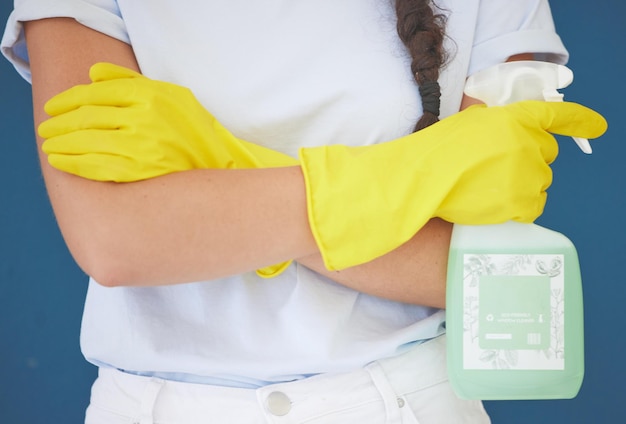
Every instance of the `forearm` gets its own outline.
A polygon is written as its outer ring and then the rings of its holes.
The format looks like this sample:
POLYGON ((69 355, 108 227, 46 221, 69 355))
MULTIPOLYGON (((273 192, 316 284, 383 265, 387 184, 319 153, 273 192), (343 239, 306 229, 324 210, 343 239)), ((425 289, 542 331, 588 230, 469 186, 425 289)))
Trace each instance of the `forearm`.
POLYGON ((447 261, 452 224, 439 219, 432 219, 411 239, 403 245, 393 251, 370 262, 340 271, 328 271, 324 266, 321 255, 315 254, 298 260, 298 262, 344 285, 369 294, 406 303, 411 303, 439 307, 445 307, 447 261))
POLYGON ((255 269, 262 266, 315 252, 316 247, 308 226, 301 177, 298 167, 290 168, 245 171, 203 170, 182 172, 135 183, 121 184, 94 182, 69 175, 55 180, 57 184, 49 190, 55 212, 66 241, 76 260, 86 272, 105 285, 160 285, 212 279, 255 269))

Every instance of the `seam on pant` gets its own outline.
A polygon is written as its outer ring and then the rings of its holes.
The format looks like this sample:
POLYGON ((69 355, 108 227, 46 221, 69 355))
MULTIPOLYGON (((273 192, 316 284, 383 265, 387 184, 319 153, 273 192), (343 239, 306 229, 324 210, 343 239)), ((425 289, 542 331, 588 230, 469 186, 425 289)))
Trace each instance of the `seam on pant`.
POLYGON ((162 379, 152 378, 146 385, 142 393, 139 414, 138 424, 154 424, 153 414, 158 396, 165 383, 162 379))

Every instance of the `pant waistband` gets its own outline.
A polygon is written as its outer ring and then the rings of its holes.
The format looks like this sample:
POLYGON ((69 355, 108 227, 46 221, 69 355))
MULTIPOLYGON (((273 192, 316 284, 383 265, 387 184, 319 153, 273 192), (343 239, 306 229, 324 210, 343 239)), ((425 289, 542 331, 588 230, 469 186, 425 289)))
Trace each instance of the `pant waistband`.
MULTIPOLYGON (((168 422, 186 422, 179 417, 186 415, 219 418, 215 414, 218 409, 221 422, 255 422, 289 423, 309 420, 313 416, 336 413, 348 408, 371 404, 371 408, 379 410, 388 418, 402 413, 401 409, 404 405, 403 396, 447 381, 445 369, 445 337, 439 337, 417 346, 398 356, 374 362, 361 369, 346 373, 320 375, 292 382, 273 384, 257 389, 232 388, 170 381, 124 373, 113 369, 102 368, 92 390, 92 404, 124 416, 137 417, 137 423, 168 422), (230 410, 232 414, 232 421, 225 417, 230 410), (265 416, 265 421, 259 421, 258 416, 265 416), (249 420, 244 416, 250 412, 249 420), (111 388, 116 388, 114 395, 111 388)), ((380 422, 395 422, 387 419, 380 422)))

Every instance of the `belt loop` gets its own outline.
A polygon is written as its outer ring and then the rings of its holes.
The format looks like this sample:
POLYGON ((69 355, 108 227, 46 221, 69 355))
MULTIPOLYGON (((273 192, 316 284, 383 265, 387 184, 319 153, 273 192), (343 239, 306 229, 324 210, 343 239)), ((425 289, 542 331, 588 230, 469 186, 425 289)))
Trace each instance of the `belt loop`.
POLYGON ((399 402, 400 400, 398 396, 388 380, 386 375, 379 363, 375 362, 366 366, 366 369, 378 391, 379 391, 385 405, 386 415, 386 423, 396 423, 400 422, 401 418, 399 407, 399 402))
POLYGON ((151 378, 149 382, 146 385, 141 396, 140 413, 138 424, 154 424, 154 420, 153 413, 155 408, 156 400, 164 384, 163 380, 155 378, 151 378))

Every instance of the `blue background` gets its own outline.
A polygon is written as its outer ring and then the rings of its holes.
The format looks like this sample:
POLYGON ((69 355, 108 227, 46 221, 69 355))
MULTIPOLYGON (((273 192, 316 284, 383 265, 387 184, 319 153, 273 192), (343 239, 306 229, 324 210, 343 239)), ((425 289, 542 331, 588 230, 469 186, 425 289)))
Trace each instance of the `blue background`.
MULTIPOLYGON (((578 248, 583 275, 585 299, 586 376, 580 394, 573 400, 545 401, 503 401, 485 403, 495 423, 625 423, 626 339, 624 335, 624 310, 626 299, 626 268, 619 267, 626 255, 625 191, 626 128, 623 104, 626 98, 625 72, 626 3, 621 0, 553 0, 551 3, 558 31, 572 55, 569 65, 575 72, 575 83, 564 91, 567 99, 589 105, 604 114, 609 122, 609 132, 595 143, 593 156, 583 155, 569 139, 561 139, 561 154, 554 165, 555 177, 546 210, 538 223, 567 234, 578 248)), ((96 374, 95 368, 84 361, 79 349, 79 327, 87 278, 74 264, 61 238, 48 202, 36 158, 30 99, 30 86, 18 77, 8 62, 0 60, 0 397, 0 424, 81 423, 88 400, 90 385, 96 374)), ((0 0, 0 22, 8 18, 12 1, 0 0)))

